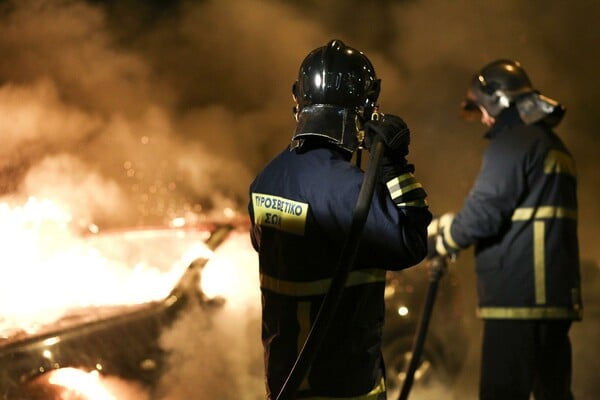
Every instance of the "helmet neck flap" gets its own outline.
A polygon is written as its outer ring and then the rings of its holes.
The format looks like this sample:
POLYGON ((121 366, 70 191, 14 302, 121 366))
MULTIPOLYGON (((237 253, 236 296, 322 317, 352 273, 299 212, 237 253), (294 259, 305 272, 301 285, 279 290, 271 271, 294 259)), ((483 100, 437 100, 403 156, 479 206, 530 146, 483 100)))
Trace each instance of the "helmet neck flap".
POLYGON ((360 129, 359 116, 355 111, 337 106, 322 104, 317 104, 304 107, 298 115, 298 119, 295 131, 293 136, 291 149, 301 147, 305 139, 312 137, 318 137, 323 138, 344 150, 353 153, 359 145, 359 135, 360 129))
POLYGON ((542 95, 537 91, 523 96, 516 100, 516 106, 522 121, 527 125, 542 121, 551 127, 558 125, 562 120, 566 111, 565 107, 563 106, 555 100, 542 95))

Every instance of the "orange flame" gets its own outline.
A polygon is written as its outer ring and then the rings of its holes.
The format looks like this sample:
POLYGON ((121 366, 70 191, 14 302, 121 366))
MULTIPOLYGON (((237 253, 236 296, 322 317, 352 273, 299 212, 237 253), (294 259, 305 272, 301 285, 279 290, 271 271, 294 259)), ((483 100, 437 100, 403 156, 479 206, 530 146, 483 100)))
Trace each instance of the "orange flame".
POLYGON ((70 368, 63 368, 51 372, 48 381, 51 384, 61 386, 70 391, 74 392, 88 400, 116 400, 117 398, 110 393, 101 382, 97 371, 86 372, 78 369, 70 368))
POLYGON ((23 205, 13 206, 0 202, 0 241, 4 261, 0 271, 0 337, 8 335, 16 330, 23 330, 30 333, 34 332, 42 325, 53 322, 70 309, 88 306, 135 304, 162 299, 169 293, 190 263, 198 257, 209 257, 211 253, 204 243, 208 233, 204 231, 169 230, 163 229, 117 232, 83 236, 73 231, 71 227, 71 215, 64 209, 48 200, 32 198, 23 205))
POLYGON ((258 257, 250 243, 248 232, 242 230, 233 233, 222 245, 218 247, 202 271, 201 291, 209 297, 219 296, 225 298, 230 306, 238 308, 245 307, 258 307, 260 303, 258 264, 258 257))

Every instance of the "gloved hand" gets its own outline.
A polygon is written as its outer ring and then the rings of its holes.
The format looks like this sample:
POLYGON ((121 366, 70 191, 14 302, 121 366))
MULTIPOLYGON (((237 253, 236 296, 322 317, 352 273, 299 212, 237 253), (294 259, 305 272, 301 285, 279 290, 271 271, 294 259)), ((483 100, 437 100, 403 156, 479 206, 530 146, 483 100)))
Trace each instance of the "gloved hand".
POLYGON ((453 261, 458 255, 460 249, 449 244, 449 240, 447 238, 450 234, 450 228, 455 216, 453 213, 447 213, 438 218, 434 218, 428 227, 428 246, 427 259, 433 259, 439 257, 448 258, 453 261))
POLYGON ((366 122, 364 127, 365 133, 365 144, 367 149, 370 149, 372 143, 375 135, 378 135, 386 145, 386 150, 385 155, 393 159, 404 159, 409 152, 410 136, 410 131, 407 125, 400 117, 390 114, 382 114, 379 120, 373 120, 366 122))
POLYGON ((440 233, 432 235, 428 235, 427 244, 427 254, 426 259, 430 260, 433 259, 446 256, 447 252, 443 246, 441 249, 442 251, 437 250, 437 246, 438 242, 442 243, 444 241, 440 233))
POLYGON ((409 152, 410 136, 410 131, 406 124, 400 117, 390 114, 382 114, 379 120, 372 120, 365 123, 365 145, 367 149, 370 149, 375 136, 379 136, 385 144, 385 149, 381 165, 380 180, 385 183, 408 172, 414 172, 414 166, 407 163, 406 157, 409 152))

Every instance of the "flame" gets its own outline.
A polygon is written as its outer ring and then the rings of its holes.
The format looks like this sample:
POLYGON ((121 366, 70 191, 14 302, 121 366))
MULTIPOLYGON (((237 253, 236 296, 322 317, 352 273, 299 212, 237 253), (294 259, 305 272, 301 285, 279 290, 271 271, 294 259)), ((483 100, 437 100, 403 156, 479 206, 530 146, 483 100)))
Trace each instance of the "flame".
POLYGON ((0 337, 7 336, 12 332, 20 330, 30 333, 35 332, 42 325, 53 322, 73 308, 92 306, 135 304, 162 299, 166 296, 191 262, 198 257, 209 257, 211 252, 204 243, 208 232, 199 232, 147 230, 83 236, 72 230, 72 218, 67 210, 48 200, 30 197, 24 205, 13 206, 6 203, 0 203, 0 244, 4 261, 0 270, 0 337))
POLYGON ((234 307, 252 307, 260 305, 260 299, 258 258, 250 243, 248 232, 242 230, 233 233, 222 245, 217 248, 203 270, 200 284, 202 292, 209 297, 222 297, 226 299, 228 304, 234 307))
POLYGON ((39 393, 43 393, 46 398, 70 400, 150 400, 150 393, 142 384, 126 380, 115 376, 103 375, 100 370, 89 371, 69 367, 51 370, 44 374, 25 384, 22 394, 19 398, 27 399, 32 398, 39 398, 39 393), (44 388, 41 392, 39 388, 44 388))
POLYGON ((117 400, 104 386, 100 380, 98 371, 92 371, 88 373, 79 369, 71 368, 63 368, 51 372, 48 381, 51 384, 61 386, 70 391, 74 392, 88 400, 117 400))

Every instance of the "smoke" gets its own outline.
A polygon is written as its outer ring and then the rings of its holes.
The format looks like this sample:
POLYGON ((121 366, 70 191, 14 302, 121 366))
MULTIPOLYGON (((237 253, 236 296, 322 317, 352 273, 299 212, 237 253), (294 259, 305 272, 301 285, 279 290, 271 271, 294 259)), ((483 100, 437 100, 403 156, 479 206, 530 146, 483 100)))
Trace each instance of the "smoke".
POLYGON ((592 153, 598 140, 594 129, 599 122, 592 108, 599 86, 594 74, 600 61, 593 49, 595 41, 592 17, 598 6, 589 2, 574 4, 541 1, 481 3, 459 2, 380 1, 369 5, 354 1, 343 3, 258 1, 146 2, 36 0, 27 2, 5 1, 0 7, 0 49, 4 56, 0 63, 0 133, 6 141, 0 163, 0 191, 35 194, 35 187, 23 188, 22 182, 35 163, 54 154, 67 153, 79 158, 86 167, 118 186, 121 204, 105 224, 125 224, 161 221, 187 210, 210 210, 231 207, 244 212, 248 185, 255 173, 289 141, 292 129, 290 88, 302 58, 311 50, 337 37, 370 56, 382 81, 381 109, 405 117, 414 134, 411 156, 421 180, 425 183, 435 212, 459 208, 479 166, 482 127, 459 120, 456 112, 471 73, 493 58, 508 57, 522 61, 537 88, 566 105, 569 111, 559 131, 577 158, 580 176, 581 210, 591 218, 582 219, 582 249, 595 261, 600 257, 590 241, 595 229, 584 222, 599 219, 595 190, 600 182, 592 153))
POLYGON ((27 193, 35 193, 38 197, 48 199, 57 204, 64 205, 78 227, 83 230, 92 221, 103 221, 109 219, 113 211, 122 207, 127 203, 122 192, 115 182, 99 174, 81 160, 70 154, 63 153, 44 158, 30 168, 22 184, 22 190, 27 193))
MULTIPOLYGON (((293 129, 290 89, 301 61, 309 51, 336 37, 368 54, 382 80, 381 111, 402 115, 413 133, 410 157, 428 193, 433 213, 459 209, 480 165, 483 127, 459 120, 457 111, 471 73, 493 59, 505 57, 520 59, 537 88, 567 106, 567 116, 557 130, 575 155, 579 176, 581 258, 596 266, 600 263, 600 248, 594 243, 598 235, 600 175, 596 155, 600 122, 595 106, 600 90, 596 16, 600 10, 598 1, 505 1, 499 2, 391 0, 373 1, 191 1, 9 0, 0 2, 0 86, 0 198, 19 199, 40 195, 68 203, 78 220, 108 226, 157 223, 191 212, 222 216, 225 208, 245 213, 248 185, 260 168, 288 143, 293 129)), ((466 284, 473 286, 468 254, 464 256, 466 284)))
POLYGON ((202 271, 202 291, 211 298, 216 295, 224 299, 224 303, 191 304, 185 314, 176 321, 174 326, 161 336, 161 345, 171 353, 167 370, 158 383, 155 398, 163 400, 172 400, 198 398, 241 399, 256 400, 264 399, 264 388, 262 347, 260 339, 260 294, 258 286, 258 262, 254 250, 248 243, 246 230, 233 233, 216 251, 202 271), (215 293, 211 294, 211 287, 215 293))
MULTIPOLYGON (((83 214, 105 226, 159 223, 191 210, 206 213, 231 208, 238 210, 245 208, 248 185, 256 168, 287 141, 287 133, 275 144, 268 139, 276 131, 291 131, 289 125, 271 116, 278 114, 277 103, 269 94, 274 84, 265 72, 280 69, 287 58, 281 53, 279 64, 269 59, 276 52, 256 54, 256 49, 269 33, 254 38, 245 34, 253 25, 267 23, 263 18, 245 18, 237 34, 227 32, 227 25, 220 22, 236 17, 237 13, 216 3, 203 5, 182 3, 175 19, 166 18, 134 34, 119 24, 121 15, 107 4, 78 1, 36 1, 29 2, 4 2, 1 9, 0 48, 4 56, 0 64, 0 131, 5 140, 0 167, 0 189, 5 196, 28 197, 47 190, 35 180, 70 181, 68 168, 44 169, 42 174, 36 166, 53 158, 71 156, 76 159, 73 171, 79 181, 96 182, 95 199, 83 214), (216 39, 231 39, 231 48, 224 53, 221 40, 206 40, 206 28, 211 28, 216 39), (245 51, 235 37, 246 37, 245 51)), ((55 192, 70 185, 66 184, 53 188, 55 192)), ((138 12, 133 7, 122 12, 138 12)))

